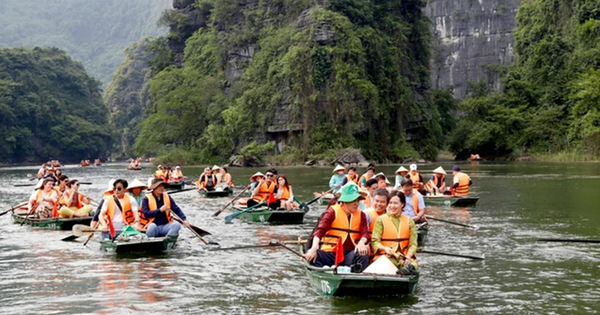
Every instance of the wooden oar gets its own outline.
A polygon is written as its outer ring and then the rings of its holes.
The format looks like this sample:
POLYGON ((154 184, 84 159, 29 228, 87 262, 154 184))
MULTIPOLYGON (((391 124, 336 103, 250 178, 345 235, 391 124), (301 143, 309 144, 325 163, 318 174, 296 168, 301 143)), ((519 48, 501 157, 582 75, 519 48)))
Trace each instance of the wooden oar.
POLYGON ((230 205, 240 196, 246 191, 249 189, 249 186, 248 186, 237 195, 229 202, 218 211, 213 214, 213 217, 216 217, 230 205))
POLYGON ((440 219, 429 215, 425 215, 426 218, 429 219, 436 221, 444 222, 450 224, 461 226, 469 228, 476 230, 480 228, 478 226, 465 224, 460 223, 443 219, 440 219))
POLYGON ((280 243, 289 244, 304 244, 307 242, 305 241, 279 241, 281 242, 274 241, 270 241, 270 242, 266 244, 252 245, 246 245, 233 247, 219 248, 213 249, 216 250, 237 250, 244 249, 259 248, 272 247, 276 247, 280 246, 280 243))
POLYGON ((332 188, 329 190, 325 192, 322 192, 321 195, 313 199, 306 203, 305 204, 305 205, 309 205, 315 202, 321 198, 325 195, 333 191, 337 186, 333 188, 332 188))
POLYGON ((541 242, 557 242, 576 243, 600 243, 600 240, 588 239, 539 239, 536 241, 541 242))
POLYGON ((15 184, 12 186, 17 187, 23 187, 34 186, 37 184, 15 184))
POLYGON ((426 250, 422 249, 417 249, 417 253, 432 254, 448 256, 454 257, 467 258, 477 260, 483 260, 486 258, 482 255, 483 256, 475 256, 458 254, 435 251, 426 250))
POLYGON ((14 206, 9 209, 4 211, 0 213, 0 217, 1 216, 9 212, 13 211, 18 208, 27 204, 29 202, 21 202, 23 203, 14 206))
POLYGON ((289 247, 285 244, 281 242, 277 242, 277 245, 278 243, 280 247, 281 246, 286 249, 290 251, 303 259, 304 259, 304 256, 302 254, 295 250, 289 247))
MULTIPOLYGON (((87 233, 90 233, 105 232, 99 229, 95 229, 87 225, 78 224, 74 224, 72 230, 73 235, 77 236, 78 237, 82 236, 87 233)), ((114 230, 117 232, 121 232, 123 230, 114 230)))
MULTIPOLYGON (((197 229, 207 234, 204 235, 209 235, 211 234, 190 224, 189 228, 188 226, 187 228, 196 236, 206 245, 220 245, 216 242, 210 241, 206 241, 201 235, 201 233, 199 233, 195 230, 197 229)), ((173 213, 172 212, 173 219, 185 226, 183 223, 183 220, 182 220, 173 213)))
POLYGON ((245 210, 229 215, 225 217, 225 222, 228 223, 232 221, 235 218, 242 214, 250 211, 253 210, 253 209, 265 204, 265 202, 263 201, 251 207, 245 209, 245 210))
MULTIPOLYGON (((87 244, 91 239, 94 235, 94 233, 90 233, 87 238, 85 242, 84 241, 83 246, 86 246, 87 244)), ((96 228, 99 224, 99 222, 97 221, 93 224, 92 228, 96 228)))

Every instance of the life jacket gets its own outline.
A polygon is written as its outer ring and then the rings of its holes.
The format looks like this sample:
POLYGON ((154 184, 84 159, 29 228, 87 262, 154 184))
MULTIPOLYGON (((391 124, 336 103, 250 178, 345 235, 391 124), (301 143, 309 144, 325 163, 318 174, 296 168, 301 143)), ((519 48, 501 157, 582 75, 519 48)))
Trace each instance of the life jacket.
POLYGON ((416 183, 420 181, 420 175, 417 171, 417 173, 413 175, 413 174, 409 172, 409 177, 413 182, 413 189, 415 189, 419 190, 421 186, 421 184, 418 184, 416 183))
POLYGON ((288 200, 290 195, 289 190, 286 186, 284 186, 277 189, 281 190, 281 197, 278 199, 283 200, 288 200))
POLYGON ((170 181, 179 181, 183 179, 183 175, 181 171, 182 170, 174 170, 170 175, 170 181))
MULTIPOLYGON (((82 208, 83 196, 79 193, 78 192, 78 197, 75 205, 71 204, 71 206, 75 206, 78 209, 82 208)), ((67 193, 67 199, 63 201, 66 206, 66 200, 70 200, 71 199, 74 192, 72 189, 70 193, 67 193)))
POLYGON ((368 212, 370 218, 369 233, 372 234, 377 218, 381 216, 380 215, 374 208, 370 208, 368 209, 367 210, 367 214, 368 212))
POLYGON ((168 173, 164 170, 157 170, 155 173, 155 177, 157 178, 161 178, 163 181, 167 182, 168 178, 168 173))
POLYGON ((352 176, 348 174, 346 175, 345 176, 347 180, 347 183, 350 183, 351 181, 358 185, 359 176, 356 174, 353 176, 352 176))
POLYGON ((234 183, 233 183, 231 174, 227 173, 225 175, 224 174, 222 179, 221 177, 221 182, 223 182, 230 186, 234 187, 234 183))
POLYGON ((267 200, 269 197, 269 195, 273 193, 276 186, 274 181, 271 181, 270 185, 269 185, 265 182, 259 187, 259 191, 258 192, 254 197, 253 195, 253 200, 260 202, 267 200))
MULTIPOLYGON (((206 188, 208 183, 209 178, 210 177, 203 174, 204 178, 200 183, 201 188, 206 188)), ((213 174, 210 175, 210 176, 212 179, 213 186, 215 186, 217 181, 216 180, 216 176, 213 174)))
MULTIPOLYGON (((126 194, 121 204, 123 221, 128 225, 132 225, 135 221, 135 217, 131 207, 131 202, 130 204, 129 196, 126 194)), ((118 208, 114 195, 104 200, 107 202, 107 208, 105 218, 108 216, 112 219, 117 208, 118 208)))
POLYGON ((366 208, 368 208, 372 207, 371 201, 371 197, 369 196, 368 196, 363 200, 363 204, 364 204, 366 208))
POLYGON ((419 207, 418 191, 414 189, 413 188, 412 197, 412 202, 414 214, 416 216, 418 213, 420 208, 419 207))
MULTIPOLYGON (((149 193, 145 195, 148 199, 148 206, 150 211, 158 210, 156 199, 152 193, 149 193)), ((140 217, 140 224, 144 229, 148 225, 154 221, 155 217, 147 218, 143 215, 143 211, 140 211, 139 215, 140 217)), ((170 208, 171 206, 170 199, 167 193, 165 191, 162 197, 165 205, 170 208)), ((170 209, 164 212, 166 216, 169 223, 173 222, 172 221, 172 217, 170 213, 170 209)))
MULTIPOLYGON (((393 223, 391 218, 389 215, 385 215, 381 216, 383 224, 383 231, 380 239, 382 247, 383 246, 392 248, 393 252, 397 252, 399 250, 404 255, 406 255, 408 251, 410 236, 410 230, 409 221, 411 218, 403 214, 401 214, 399 226, 398 230, 393 223)), ((379 256, 385 255, 385 251, 378 249, 374 259, 376 260, 379 256)))
POLYGON ((365 187, 367 181, 371 179, 372 176, 369 176, 369 175, 365 173, 360 178, 358 182, 359 187, 365 187), (364 180, 364 186, 363 183, 363 178, 364 180))
POLYGON ((468 195, 470 178, 467 174, 460 172, 455 175, 455 178, 458 177, 458 185, 455 190, 455 192, 456 196, 464 196, 468 195))
MULTIPOLYGON (((34 202, 33 203, 33 208, 37 208, 37 200, 39 200, 42 196, 43 190, 41 189, 39 189, 36 195, 36 198, 34 202)), ((57 203, 51 203, 53 204, 52 213, 52 217, 58 217, 59 215, 57 205, 58 205, 58 201, 57 203)), ((54 189, 50 191, 50 195, 55 190, 54 189)))
POLYGON ((445 180, 445 175, 442 175, 441 179, 439 179, 434 173, 433 178, 434 179, 430 179, 425 186, 426 190, 430 191, 434 189, 435 188, 440 188, 444 182, 445 180))
POLYGON ((335 212, 335 220, 333 221, 331 226, 321 241, 321 250, 329 252, 332 252, 334 248, 337 244, 338 238, 341 238, 341 243, 344 244, 349 235, 351 240, 355 246, 359 243, 360 239, 361 210, 358 210, 350 215, 350 221, 340 204, 336 204, 331 207, 335 212))

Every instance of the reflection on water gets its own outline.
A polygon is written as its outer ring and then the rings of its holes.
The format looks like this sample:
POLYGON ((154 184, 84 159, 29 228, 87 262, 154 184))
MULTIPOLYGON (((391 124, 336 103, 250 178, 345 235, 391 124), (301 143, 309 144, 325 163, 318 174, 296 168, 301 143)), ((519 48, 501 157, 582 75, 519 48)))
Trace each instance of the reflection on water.
MULTIPOLYGON (((600 232, 598 207, 600 196, 597 192, 600 165, 569 163, 494 163, 483 161, 459 166, 473 178, 472 192, 481 198, 475 208, 429 207, 428 214, 436 217, 479 226, 478 231, 431 220, 426 249, 465 254, 485 254, 486 260, 476 261, 437 255, 420 254, 421 277, 416 296, 400 298, 330 298, 316 295, 309 283, 298 257, 281 248, 274 247, 224 251, 210 251, 194 236, 183 230, 176 250, 165 255, 147 257, 110 255, 100 252, 97 240, 93 240, 85 248, 82 241, 68 243, 59 241, 69 232, 39 230, 11 224, 9 214, 1 217, 4 227, 0 233, 0 289, 1 313, 14 314, 67 313, 132 313, 155 314, 175 313, 242 314, 282 313, 299 314, 359 314, 518 313, 594 313, 600 311, 597 301, 600 289, 596 284, 599 275, 600 247, 592 244, 538 243, 537 238, 597 238, 600 232)), ((192 191, 172 195, 192 223, 212 233, 211 238, 226 247, 267 243, 272 240, 295 239, 299 236, 307 237, 324 207, 313 203, 303 225, 266 226, 237 220, 224 225, 223 217, 231 213, 226 209, 217 219, 211 216, 230 199, 207 199, 192 191)), ((153 170, 149 167, 140 172, 127 172, 124 164, 84 168, 67 165, 64 173, 93 185, 81 186, 83 193, 99 197, 110 179, 121 177, 131 181, 136 177, 145 182, 153 170)), ((37 166, 0 168, 0 211, 27 199, 32 187, 17 187, 13 185, 33 183, 26 176, 37 171, 37 166)), ((287 175, 299 200, 312 200, 312 192, 326 189, 332 169, 297 167, 278 170, 287 175)), ((235 183, 244 184, 257 169, 232 169, 235 183)), ((200 174, 202 167, 182 169, 190 179, 200 174)), ((377 167, 377 171, 393 174, 398 165, 377 167)), ((419 169, 432 170, 438 165, 423 165, 419 169)), ((446 169, 451 169, 453 164, 441 164, 446 169)))

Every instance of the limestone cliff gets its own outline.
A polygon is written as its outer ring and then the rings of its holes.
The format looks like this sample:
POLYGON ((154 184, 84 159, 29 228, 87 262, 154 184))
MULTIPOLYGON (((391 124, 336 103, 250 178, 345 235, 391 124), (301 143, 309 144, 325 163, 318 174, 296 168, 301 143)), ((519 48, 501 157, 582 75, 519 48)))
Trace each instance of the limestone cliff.
POLYGON ((513 57, 513 31, 516 26, 515 17, 520 0, 429 0, 426 9, 427 16, 432 20, 432 33, 434 40, 432 44, 431 79, 433 88, 445 88, 453 86, 455 97, 462 98, 466 95, 467 81, 475 81, 484 80, 496 90, 500 90, 502 67, 497 66, 509 64, 513 57))

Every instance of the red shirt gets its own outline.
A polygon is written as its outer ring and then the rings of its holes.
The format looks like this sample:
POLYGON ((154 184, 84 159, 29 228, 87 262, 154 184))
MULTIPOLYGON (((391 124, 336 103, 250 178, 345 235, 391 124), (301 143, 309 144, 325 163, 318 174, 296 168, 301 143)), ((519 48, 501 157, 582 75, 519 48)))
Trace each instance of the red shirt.
MULTIPOLYGON (((335 219, 335 212, 332 208, 328 208, 324 213, 324 214, 313 234, 312 237, 317 236, 321 241, 326 233, 326 232, 330 230, 332 224, 335 219)), ((360 232, 361 238, 367 238, 367 244, 370 239, 366 216, 364 212, 360 211, 361 215, 360 232)), ((354 249, 355 247, 350 237, 347 237, 344 244, 344 249, 354 249)))

